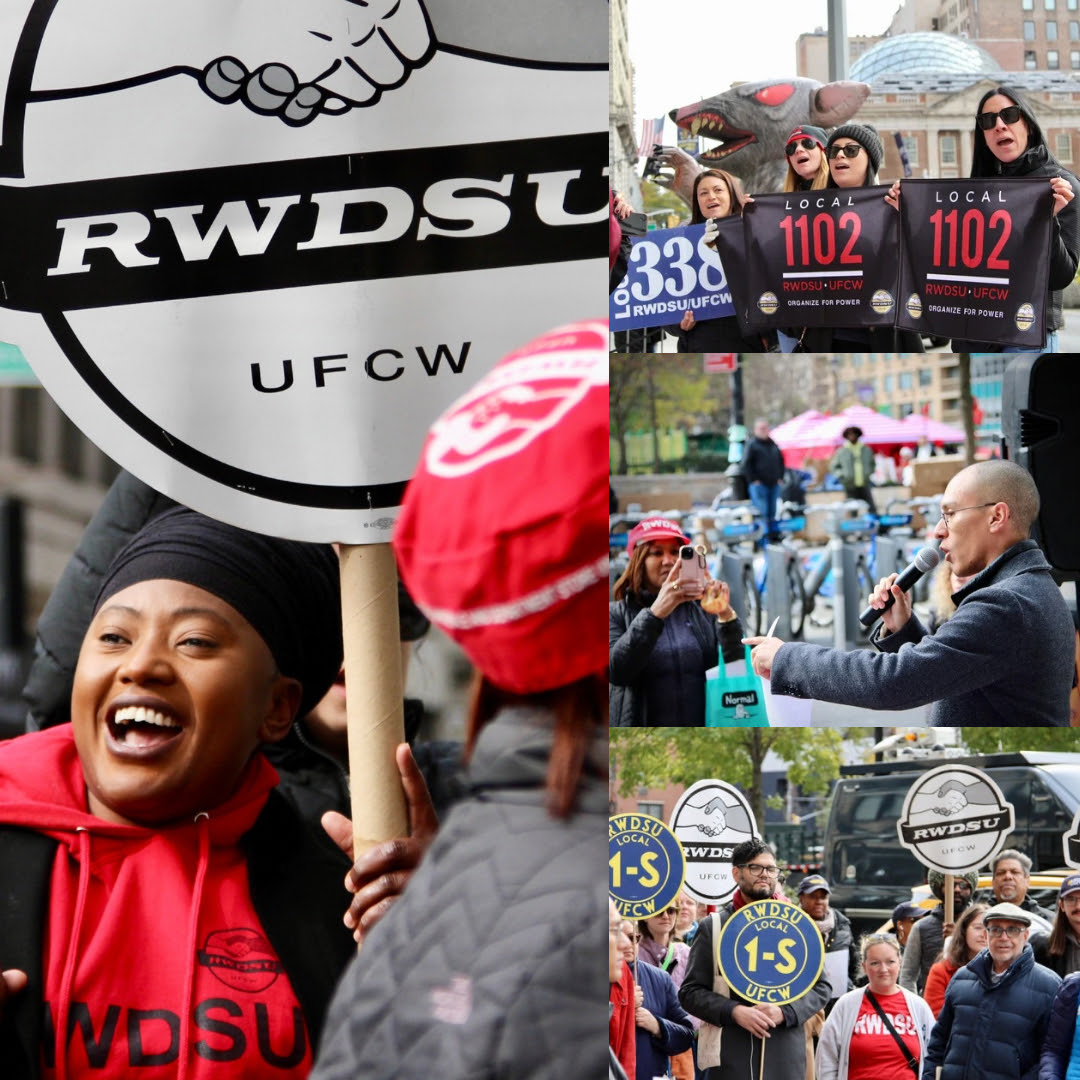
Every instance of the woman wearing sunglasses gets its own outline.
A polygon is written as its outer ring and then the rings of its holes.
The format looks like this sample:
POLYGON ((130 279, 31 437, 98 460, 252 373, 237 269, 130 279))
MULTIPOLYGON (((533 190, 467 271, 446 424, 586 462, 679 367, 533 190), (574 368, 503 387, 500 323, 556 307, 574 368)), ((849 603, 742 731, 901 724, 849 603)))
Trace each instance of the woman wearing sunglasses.
MULTIPOLYGON (((1075 199, 1080 187, 1076 177, 1061 166, 1050 152, 1044 135, 1026 99, 1015 89, 1000 85, 984 94, 977 107, 971 176, 975 178, 1010 177, 1048 177, 1053 198, 1053 209, 1046 322, 1047 341, 1044 351, 1054 352, 1058 349, 1056 332, 1062 325, 1062 290, 1074 279, 1080 259, 1080 207, 1075 199)), ((1029 346, 1006 347, 982 342, 953 340, 951 346, 954 352, 989 351, 1031 351, 1029 346)))
POLYGON ((826 187, 829 179, 829 168, 825 153, 827 137, 824 129, 805 123, 794 129, 789 136, 785 148, 787 171, 783 188, 784 192, 818 190, 826 187))
POLYGON ((930 1008, 920 997, 897 984, 900 965, 900 947, 895 935, 875 934, 863 937, 860 943, 863 970, 868 980, 867 985, 848 992, 837 1001, 822 1030, 815 1061, 817 1080, 911 1080, 919 1075, 910 1063, 921 1063, 934 1021, 930 1008))
MULTIPOLYGON (((804 124, 795 128, 789 136, 785 146, 787 170, 783 188, 783 192, 799 192, 826 188, 830 175, 825 150, 827 136, 824 129, 810 124, 804 124)), ((797 345, 799 329, 778 329, 777 336, 781 352, 791 352, 797 345)))
MULTIPOLYGON (((883 143, 876 129, 869 124, 849 123, 836 128, 827 141, 825 153, 830 173, 826 188, 840 189, 875 186, 884 151, 883 143)), ((804 329, 799 333, 800 351, 845 353, 850 352, 925 352, 920 334, 890 326, 877 327, 813 327, 804 329)))

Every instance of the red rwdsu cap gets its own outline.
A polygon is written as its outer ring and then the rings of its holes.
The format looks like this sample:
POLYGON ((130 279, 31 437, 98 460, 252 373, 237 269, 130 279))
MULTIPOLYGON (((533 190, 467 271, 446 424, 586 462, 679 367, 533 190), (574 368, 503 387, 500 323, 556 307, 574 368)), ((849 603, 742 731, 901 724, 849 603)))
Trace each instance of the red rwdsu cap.
POLYGON ((645 518, 636 524, 628 534, 627 545, 627 553, 631 554, 638 543, 645 542, 650 542, 657 539, 677 539, 684 544, 688 544, 691 540, 682 531, 679 525, 664 517, 645 518))
POLYGON ((393 542, 403 581, 423 613, 460 644, 476 666, 496 685, 520 695, 550 689, 604 670, 609 660, 604 618, 608 591, 607 491, 608 429, 608 324, 602 319, 556 328, 506 357, 432 425, 395 529, 393 542))

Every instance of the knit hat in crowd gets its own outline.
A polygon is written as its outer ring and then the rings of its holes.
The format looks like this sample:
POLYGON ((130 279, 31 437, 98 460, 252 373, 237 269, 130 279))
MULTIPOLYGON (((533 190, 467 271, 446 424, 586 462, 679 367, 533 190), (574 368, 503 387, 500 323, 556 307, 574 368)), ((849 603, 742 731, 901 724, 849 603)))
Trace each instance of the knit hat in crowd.
POLYGON ((880 167, 883 157, 884 149, 882 141, 878 133, 874 127, 868 124, 848 123, 834 129, 829 137, 826 149, 830 148, 838 138, 847 138, 856 141, 866 150, 872 172, 876 174, 880 167))
POLYGON ((181 506, 160 514, 145 525, 115 557, 103 579, 94 604, 95 615, 107 599, 131 585, 148 580, 169 579, 200 587, 229 604, 253 627, 267 645, 281 674, 301 682, 302 698, 298 716, 306 715, 331 687, 343 663, 339 564, 330 545, 320 545, 271 537, 234 527, 181 506))
POLYGON ((608 593, 607 490, 608 418, 608 329, 605 321, 590 321, 555 329, 506 357, 438 419, 430 431, 396 525, 393 542, 403 580, 420 608, 459 645, 492 683, 514 693, 529 694, 562 686, 605 669, 609 652, 602 619, 608 593))
POLYGON ((826 147, 827 137, 824 129, 810 124, 802 124, 793 130, 786 141, 786 145, 801 138, 811 138, 822 148, 826 147))
MULTIPOLYGON (((940 900, 944 900, 944 884, 945 876, 940 871, 932 869, 927 871, 927 881, 931 889, 932 894, 940 900)), ((974 871, 969 871, 962 874, 954 875, 954 882, 961 879, 967 883, 973 895, 978 887, 978 873, 974 871)))

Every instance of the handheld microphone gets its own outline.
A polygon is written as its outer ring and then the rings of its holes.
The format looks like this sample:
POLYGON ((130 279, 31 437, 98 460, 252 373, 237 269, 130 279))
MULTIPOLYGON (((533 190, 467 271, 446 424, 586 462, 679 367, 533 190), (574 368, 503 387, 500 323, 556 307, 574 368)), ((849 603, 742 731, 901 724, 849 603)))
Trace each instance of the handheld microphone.
MULTIPOLYGON (((907 593, 926 573, 934 569, 940 561, 940 553, 936 548, 927 546, 919 550, 914 559, 898 576, 894 584, 907 593)), ((870 627, 896 600, 890 592, 886 599, 885 608, 866 607, 859 616, 860 623, 865 627, 870 627)))

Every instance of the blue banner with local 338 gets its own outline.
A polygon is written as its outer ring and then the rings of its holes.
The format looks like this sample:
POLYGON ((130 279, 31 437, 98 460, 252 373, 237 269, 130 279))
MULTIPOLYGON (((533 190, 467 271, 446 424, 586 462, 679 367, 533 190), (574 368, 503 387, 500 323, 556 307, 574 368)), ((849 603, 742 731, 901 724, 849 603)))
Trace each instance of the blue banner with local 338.
POLYGON ((705 224, 699 224, 649 232, 645 237, 634 238, 626 276, 609 298, 609 323, 612 331, 678 324, 686 310, 692 309, 698 322, 735 313, 731 292, 719 256, 703 242, 705 224))

